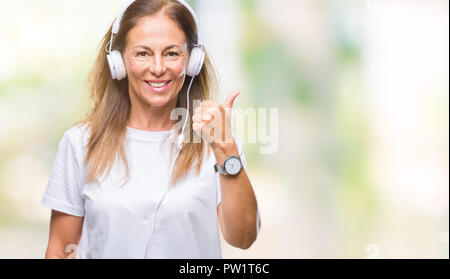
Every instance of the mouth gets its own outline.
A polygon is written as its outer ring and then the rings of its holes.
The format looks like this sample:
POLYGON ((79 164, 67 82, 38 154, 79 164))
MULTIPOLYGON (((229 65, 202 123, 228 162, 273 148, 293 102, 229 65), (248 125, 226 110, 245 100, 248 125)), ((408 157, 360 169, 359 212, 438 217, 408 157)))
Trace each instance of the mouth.
POLYGON ((171 81, 172 80, 147 80, 145 82, 150 89, 155 92, 160 93, 165 91, 168 87, 171 81))

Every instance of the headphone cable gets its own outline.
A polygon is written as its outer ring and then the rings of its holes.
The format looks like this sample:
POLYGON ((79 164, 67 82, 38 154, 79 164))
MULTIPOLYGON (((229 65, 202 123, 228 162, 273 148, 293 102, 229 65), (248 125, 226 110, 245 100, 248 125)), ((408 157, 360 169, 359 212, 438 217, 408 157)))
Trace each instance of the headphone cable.
POLYGON ((151 242, 154 230, 156 217, 157 215, 158 210, 166 194, 171 181, 172 180, 173 170, 175 163, 179 155, 182 148, 182 140, 180 145, 180 139, 184 139, 184 131, 189 115, 189 95, 190 91, 194 78, 195 77, 192 77, 187 91, 187 116, 186 116, 184 125, 183 125, 181 133, 177 142, 177 154, 172 164, 169 169, 170 170, 171 170, 169 178, 168 184, 165 190, 162 198, 158 204, 154 215, 151 233, 150 236, 145 252, 144 258, 146 258, 148 250, 149 247, 151 242))

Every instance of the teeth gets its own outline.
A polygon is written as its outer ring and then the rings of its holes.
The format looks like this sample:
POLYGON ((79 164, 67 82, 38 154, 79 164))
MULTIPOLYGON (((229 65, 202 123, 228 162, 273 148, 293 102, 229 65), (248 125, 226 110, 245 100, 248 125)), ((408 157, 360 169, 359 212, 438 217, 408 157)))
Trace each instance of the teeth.
POLYGON ((158 88, 164 87, 167 83, 167 82, 156 83, 150 82, 146 82, 149 84, 153 87, 158 88))

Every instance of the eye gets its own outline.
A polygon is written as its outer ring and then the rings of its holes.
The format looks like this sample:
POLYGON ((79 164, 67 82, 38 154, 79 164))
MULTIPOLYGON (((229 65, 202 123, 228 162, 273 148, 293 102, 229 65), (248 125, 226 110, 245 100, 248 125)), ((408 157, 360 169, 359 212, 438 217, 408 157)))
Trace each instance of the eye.
POLYGON ((170 57, 177 57, 179 54, 176 52, 170 51, 172 52, 168 52, 167 55, 170 57))
POLYGON ((146 56, 147 54, 147 52, 139 52, 138 51, 137 56, 146 56))

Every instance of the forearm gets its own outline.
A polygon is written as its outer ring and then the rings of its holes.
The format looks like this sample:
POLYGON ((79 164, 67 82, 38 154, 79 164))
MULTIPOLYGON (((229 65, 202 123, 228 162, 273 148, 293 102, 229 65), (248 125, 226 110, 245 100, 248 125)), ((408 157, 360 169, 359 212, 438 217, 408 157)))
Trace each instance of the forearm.
POLYGON ((72 258, 72 256, 73 250, 67 251, 66 252, 66 247, 65 247, 62 245, 53 244, 49 244, 46 251, 45 258, 46 259, 65 259, 72 258))
MULTIPOLYGON (((257 232, 256 224, 257 220, 257 201, 250 181, 244 168, 243 167, 239 174, 235 176, 228 176, 220 175, 222 213, 224 221, 226 237, 228 241, 236 246, 246 249, 256 240, 257 232)), ((217 163, 222 164, 228 156, 238 156, 239 154, 235 141, 232 143, 219 146, 214 146, 213 150, 217 163)))

